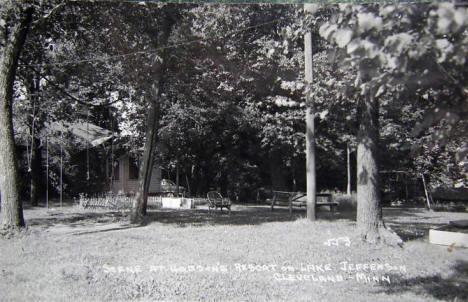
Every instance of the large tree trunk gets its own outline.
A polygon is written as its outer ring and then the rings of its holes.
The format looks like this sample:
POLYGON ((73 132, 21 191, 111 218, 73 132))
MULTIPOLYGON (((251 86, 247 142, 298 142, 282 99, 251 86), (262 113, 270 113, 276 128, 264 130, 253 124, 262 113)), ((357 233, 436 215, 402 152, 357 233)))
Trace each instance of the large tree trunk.
POLYGON ((7 35, 2 43, 0 62, 0 182, 2 221, 2 228, 7 229, 13 229, 25 226, 24 220, 22 204, 19 198, 18 185, 18 170, 16 157, 12 117, 13 88, 19 56, 24 44, 29 26, 32 20, 33 8, 29 8, 23 11, 19 12, 15 24, 7 25, 7 35))
MULTIPOLYGON (((140 163, 139 188, 136 196, 131 218, 131 223, 141 223, 147 211, 147 200, 153 165, 154 165, 154 155, 157 142, 157 134, 160 115, 159 103, 159 99, 153 99, 150 103, 150 109, 148 113, 147 122, 146 139, 144 152, 141 164, 140 163)), ((154 96, 159 96, 158 91, 154 96)))
POLYGON ((379 228, 383 225, 381 210, 381 201, 378 159, 377 157, 378 151, 379 127, 378 122, 378 113, 379 107, 377 98, 372 97, 370 91, 365 99, 361 99, 359 103, 360 115, 360 124, 358 133, 357 162, 357 200, 358 204, 357 211, 357 225, 360 233, 363 239, 370 242, 376 242, 380 240, 379 228))
MULTIPOLYGON (((307 219, 314 221, 316 218, 316 178, 315 145, 314 104, 312 95, 313 71, 313 47, 312 34, 309 30, 304 36, 305 50, 305 79, 307 84, 306 93, 306 102, 307 106, 305 118, 306 120, 306 177, 307 197, 306 201, 307 209, 307 219)), ((313 7, 309 4, 304 4, 304 10, 309 13, 313 12, 313 7)))
MULTIPOLYGON (((152 66, 154 73, 154 83, 151 88, 152 92, 149 104, 150 106, 148 114, 146 136, 145 148, 142 161, 139 178, 139 188, 136 196, 131 218, 131 223, 142 223, 147 211, 147 203, 148 193, 152 172, 152 168, 155 163, 154 157, 157 144, 157 138, 159 126, 160 112, 160 102, 168 54, 168 50, 164 50, 161 56, 162 60, 158 66, 152 66)), ((173 15, 173 9, 177 10, 176 6, 167 6, 163 13, 164 22, 158 35, 157 42, 154 48, 163 47, 167 44, 171 31, 172 27, 176 21, 173 15)))

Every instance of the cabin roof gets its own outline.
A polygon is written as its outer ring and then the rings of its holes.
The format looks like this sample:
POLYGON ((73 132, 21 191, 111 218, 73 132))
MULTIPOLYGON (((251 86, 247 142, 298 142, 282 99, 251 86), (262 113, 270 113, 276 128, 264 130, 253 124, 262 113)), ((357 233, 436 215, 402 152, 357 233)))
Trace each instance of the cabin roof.
POLYGON ((54 132, 68 132, 84 141, 89 143, 93 148, 104 143, 113 137, 113 135, 111 131, 90 123, 80 121, 78 122, 74 122, 56 121, 58 122, 53 122, 46 125, 46 130, 54 132))

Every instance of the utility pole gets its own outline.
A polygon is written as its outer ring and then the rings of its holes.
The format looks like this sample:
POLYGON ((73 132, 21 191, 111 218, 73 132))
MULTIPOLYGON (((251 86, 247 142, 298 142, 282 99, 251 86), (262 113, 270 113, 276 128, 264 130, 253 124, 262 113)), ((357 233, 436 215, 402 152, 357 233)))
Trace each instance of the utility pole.
MULTIPOLYGON (((306 91, 306 150, 306 172, 307 194, 307 219, 311 221, 316 220, 316 173, 315 150, 315 131, 314 118, 315 114, 314 107, 314 101, 312 95, 313 71, 313 45, 312 34, 309 29, 304 36, 305 49, 304 53, 305 57, 305 69, 306 91)), ((306 14, 314 13, 316 9, 316 5, 307 2, 304 6, 304 10, 306 14)))
POLYGON ((351 160, 350 152, 351 154, 349 143, 347 143, 347 195, 351 196, 351 163, 350 158, 351 160))

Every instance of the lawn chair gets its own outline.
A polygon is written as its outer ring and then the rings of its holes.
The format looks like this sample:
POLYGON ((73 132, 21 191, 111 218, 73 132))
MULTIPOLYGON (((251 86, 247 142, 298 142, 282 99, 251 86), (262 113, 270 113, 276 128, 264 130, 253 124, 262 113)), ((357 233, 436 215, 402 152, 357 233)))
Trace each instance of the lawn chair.
POLYGON ((211 191, 207 193, 208 204, 209 212, 211 212, 211 208, 214 208, 215 210, 219 207, 222 212, 223 207, 227 208, 230 215, 231 210, 231 206, 232 202, 229 198, 223 198, 221 194, 219 192, 215 191, 211 191))

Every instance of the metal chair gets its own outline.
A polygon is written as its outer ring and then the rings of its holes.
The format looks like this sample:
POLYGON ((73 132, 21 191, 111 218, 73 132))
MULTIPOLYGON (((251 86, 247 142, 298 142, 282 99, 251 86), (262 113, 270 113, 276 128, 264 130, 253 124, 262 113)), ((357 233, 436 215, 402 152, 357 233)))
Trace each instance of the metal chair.
POLYGON ((230 215, 232 202, 229 198, 223 198, 221 194, 219 192, 215 191, 211 191, 207 193, 208 207, 210 213, 212 208, 216 209, 220 208, 222 212, 223 207, 227 208, 230 215))

